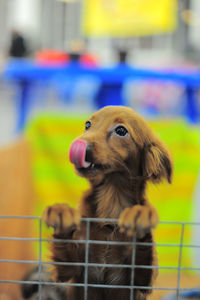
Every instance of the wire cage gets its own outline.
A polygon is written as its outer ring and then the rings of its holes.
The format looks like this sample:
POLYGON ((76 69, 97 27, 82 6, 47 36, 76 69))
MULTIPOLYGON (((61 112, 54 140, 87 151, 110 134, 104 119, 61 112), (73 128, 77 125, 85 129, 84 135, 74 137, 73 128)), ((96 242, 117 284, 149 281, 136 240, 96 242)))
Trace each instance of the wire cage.
POLYGON ((0 257, 0 270, 3 263, 12 264, 28 264, 35 265, 37 269, 37 279, 29 280, 17 280, 0 278, 0 289, 2 284, 27 285, 33 284, 38 286, 39 300, 43 300, 43 295, 42 291, 45 286, 65 287, 69 286, 84 287, 84 300, 87 300, 88 294, 88 288, 92 287, 108 289, 130 289, 130 300, 136 300, 134 296, 134 289, 140 288, 147 290, 154 290, 166 291, 166 293, 174 293, 173 298, 165 298, 176 300, 182 299, 182 293, 196 293, 200 294, 200 283, 198 287, 181 287, 181 271, 194 271, 200 274, 200 268, 197 263, 197 267, 186 267, 182 266, 182 254, 184 248, 195 249, 200 249, 200 245, 184 243, 184 237, 186 230, 185 231, 186 226, 197 226, 200 230, 200 223, 196 222, 160 222, 159 225, 163 224, 168 226, 171 225, 176 225, 180 226, 180 231, 181 233, 179 242, 175 243, 142 243, 136 242, 136 237, 134 236, 132 242, 119 242, 113 241, 91 240, 90 237, 90 227, 92 222, 107 222, 115 224, 119 221, 116 219, 82 218, 82 220, 86 225, 86 239, 82 240, 66 240, 43 238, 42 225, 42 221, 40 217, 20 216, 0 216, 0 220, 32 220, 38 228, 38 237, 28 237, 0 236, 0 241, 36 242, 38 246, 38 259, 34 260, 29 260, 5 259, 4 257, 0 257), (168 266, 156 266, 136 265, 135 263, 136 245, 142 245, 142 246, 169 247, 178 247, 179 250, 178 265, 174 267, 168 266), (111 245, 132 246, 132 265, 118 264, 109 264, 89 263, 89 246, 94 244, 103 245, 111 245), (48 242, 79 243, 85 245, 85 261, 81 263, 79 262, 55 262, 43 260, 43 249, 42 242, 48 242), (177 279, 176 286, 162 287, 164 286, 134 286, 134 272, 136 267, 146 269, 153 269, 177 271, 177 279), (93 284, 88 283, 88 279, 89 267, 131 268, 131 274, 130 285, 123 285, 101 284, 97 283, 93 284), (75 266, 79 265, 84 267, 84 283, 70 283, 68 282, 64 283, 54 282, 50 280, 45 280, 42 273, 44 265, 58 265, 75 266))

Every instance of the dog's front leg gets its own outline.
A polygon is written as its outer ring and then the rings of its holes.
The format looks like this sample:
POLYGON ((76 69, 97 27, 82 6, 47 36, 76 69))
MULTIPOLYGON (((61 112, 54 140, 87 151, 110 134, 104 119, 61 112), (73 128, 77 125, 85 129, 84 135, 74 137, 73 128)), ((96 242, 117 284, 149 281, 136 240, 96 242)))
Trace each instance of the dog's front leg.
MULTIPOLYGON (((78 235, 78 228, 80 224, 80 216, 79 212, 65 204, 57 204, 48 207, 44 210, 42 218, 48 227, 54 228, 54 233, 53 237, 56 239, 71 239, 75 240, 79 238, 78 235)), ((83 246, 77 243, 53 242, 52 245, 52 259, 56 262, 62 263, 69 262, 82 262, 84 253, 83 246)), ((81 271, 79 266, 56 265, 54 279, 58 281, 64 282, 67 281, 75 276, 78 276, 81 271)))
MULTIPOLYGON (((151 230, 157 226, 159 219, 158 215, 154 207, 152 207, 148 202, 144 205, 136 205, 130 208, 126 208, 121 214, 119 219, 119 223, 120 231, 130 236, 136 235, 136 242, 140 243, 136 248, 135 265, 158 266, 157 256, 155 248, 150 245, 153 241, 153 238, 151 230), (149 243, 149 245, 142 245, 141 243, 149 243)), ((143 268, 135 268, 135 280, 134 284, 137 286, 146 287, 152 286, 158 274, 157 269, 143 268)), ((136 295, 135 299, 140 300, 145 300, 147 296, 152 290, 140 289, 140 288, 136 291, 136 295)), ((130 263, 132 260, 132 253, 129 248, 128 256, 130 263)))
POLYGON ((121 232, 125 232, 129 235, 137 234, 140 237, 144 236, 147 232, 149 232, 157 226, 159 219, 158 215, 155 208, 148 203, 144 205, 136 205, 132 207, 124 209, 119 218, 119 222, 118 222, 120 229, 121 232))

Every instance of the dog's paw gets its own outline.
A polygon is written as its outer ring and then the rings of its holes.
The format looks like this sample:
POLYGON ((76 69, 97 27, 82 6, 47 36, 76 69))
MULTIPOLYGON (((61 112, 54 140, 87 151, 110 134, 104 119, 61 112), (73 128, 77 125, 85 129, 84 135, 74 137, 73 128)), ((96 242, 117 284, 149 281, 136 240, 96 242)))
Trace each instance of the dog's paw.
POLYGON ((55 228, 54 229, 54 234, 63 233, 74 227, 78 226, 80 223, 80 215, 78 211, 72 208, 71 208, 66 204, 55 204, 55 205, 47 207, 43 212, 42 217, 43 222, 49 227, 55 228))
POLYGON ((132 235, 136 234, 140 237, 141 237, 146 233, 153 229, 157 226, 159 219, 158 215, 156 211, 153 207, 138 205, 136 205, 130 208, 126 208, 121 214, 118 222, 120 229, 121 232, 127 233, 127 235, 132 235))

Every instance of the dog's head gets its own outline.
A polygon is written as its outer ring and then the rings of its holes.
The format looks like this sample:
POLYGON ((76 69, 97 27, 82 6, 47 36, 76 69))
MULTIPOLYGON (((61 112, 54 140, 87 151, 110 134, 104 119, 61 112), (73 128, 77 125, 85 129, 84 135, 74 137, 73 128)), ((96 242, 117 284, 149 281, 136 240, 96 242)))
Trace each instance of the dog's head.
POLYGON ((108 106, 93 114, 90 119, 85 122, 85 132, 76 140, 72 144, 70 150, 70 161, 75 165, 76 169, 80 175, 87 178, 92 181, 98 180, 107 174, 114 173, 124 174, 128 173, 131 178, 137 178, 149 180, 156 182, 160 182, 164 177, 170 184, 172 176, 172 162, 170 154, 165 146, 152 130, 142 117, 137 114, 130 108, 118 106, 108 106))

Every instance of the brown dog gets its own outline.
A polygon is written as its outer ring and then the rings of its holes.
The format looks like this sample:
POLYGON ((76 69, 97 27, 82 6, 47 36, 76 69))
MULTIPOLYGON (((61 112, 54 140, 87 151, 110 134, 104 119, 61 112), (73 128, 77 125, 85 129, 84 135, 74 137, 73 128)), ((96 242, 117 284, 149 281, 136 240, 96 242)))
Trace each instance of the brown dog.
MULTIPOLYGON (((91 184, 91 188, 81 201, 79 210, 75 210, 64 204, 57 204, 46 208, 43 214, 43 219, 46 224, 54 228, 54 238, 61 239, 85 239, 85 227, 84 222, 80 222, 80 217, 109 218, 119 219, 118 224, 106 223, 91 223, 90 230, 90 240, 117 241, 131 241, 136 233, 136 241, 141 243, 145 242, 149 243, 153 242, 151 230, 157 226, 158 216, 155 210, 148 202, 145 191, 147 180, 158 184, 164 177, 170 184, 172 175, 172 163, 170 155, 165 146, 153 132, 144 120, 131 109, 126 107, 109 107, 104 108, 92 115, 90 119, 86 122, 85 131, 72 145, 70 151, 70 160, 74 164, 78 174, 88 179, 91 184)), ((98 245, 90 244, 89 249, 89 263, 110 264, 131 264, 132 246, 98 245)), ((130 285, 131 272, 129 268, 95 267, 89 266, 88 273, 88 284, 130 285)), ((52 243, 53 260, 57 262, 84 262, 85 254, 85 245, 65 243, 52 243)), ((153 268, 135 268, 134 285, 138 287, 134 291, 135 299, 145 299, 150 290, 141 287, 148 287, 152 285, 157 273, 153 268)), ((130 289, 102 288, 88 287, 88 300, 103 300, 118 299, 128 300, 130 296, 130 289)), ((63 266, 57 265, 55 271, 55 280, 63 282, 84 283, 84 266, 63 266)), ((141 244, 136 247, 135 265, 155 266, 157 262, 154 246, 141 244)), ((70 287, 68 291, 69 299, 79 300, 83 298, 83 287, 70 287)))

